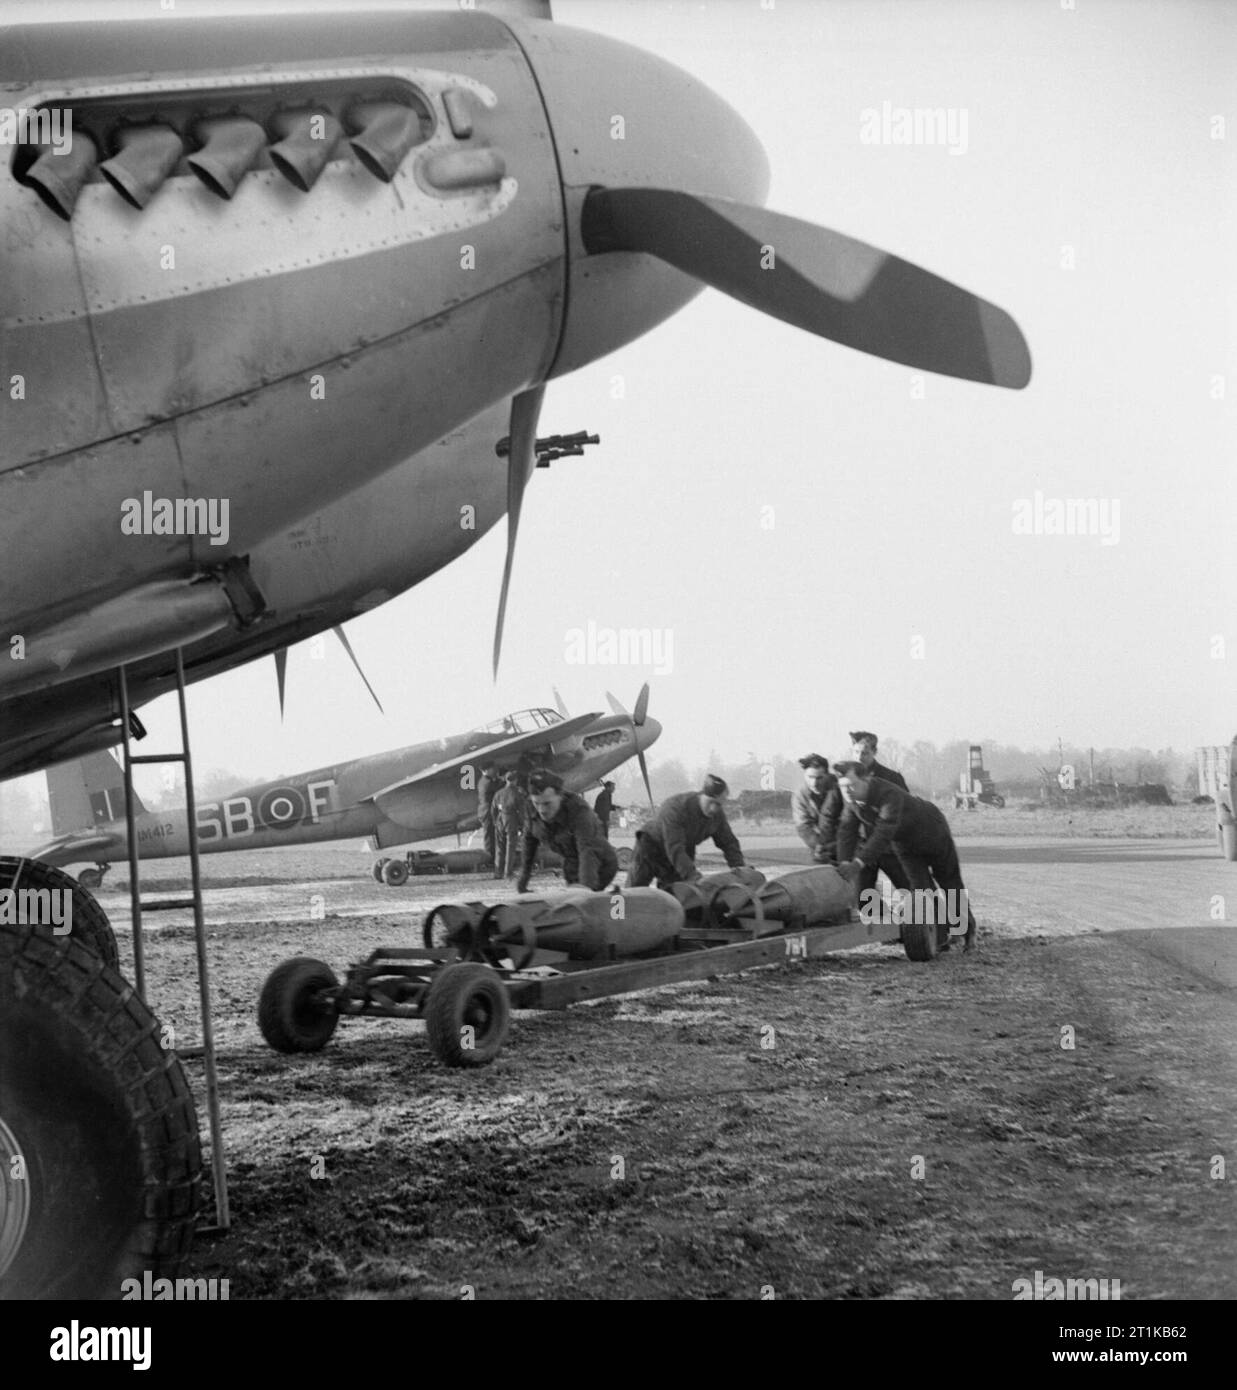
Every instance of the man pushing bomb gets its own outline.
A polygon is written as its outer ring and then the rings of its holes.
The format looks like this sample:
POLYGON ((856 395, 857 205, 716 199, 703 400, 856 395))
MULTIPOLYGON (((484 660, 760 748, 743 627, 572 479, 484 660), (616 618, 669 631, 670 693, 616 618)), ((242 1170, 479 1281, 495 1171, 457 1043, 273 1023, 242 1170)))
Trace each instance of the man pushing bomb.
POLYGON ((950 920, 960 921, 963 904, 966 911, 965 951, 972 951, 976 944, 976 925, 961 876, 958 855, 947 820, 938 806, 875 776, 859 761, 847 761, 833 765, 849 813, 839 825, 837 847, 839 872, 851 882, 860 882, 891 851, 896 857, 917 902, 938 901, 933 890, 945 891, 945 911, 936 915, 939 949, 948 949, 950 920), (867 831, 863 843, 856 848, 860 825, 867 831))
POLYGON ((745 863, 743 853, 726 817, 723 804, 729 788, 722 779, 711 774, 705 778, 700 791, 677 794, 663 801, 655 818, 638 831, 628 881, 628 887, 645 887, 657 879, 657 887, 668 892, 675 882, 698 880, 702 876, 694 863, 696 848, 703 840, 711 839, 722 852, 730 868, 742 868, 745 863))
POLYGON ((541 846, 545 845, 562 856, 564 880, 568 884, 578 884, 593 891, 600 891, 611 885, 618 870, 617 855, 603 834, 598 820, 581 795, 564 790, 563 779, 551 771, 538 769, 529 776, 529 785, 533 814, 529 817, 523 840, 523 857, 516 891, 526 892, 541 846))

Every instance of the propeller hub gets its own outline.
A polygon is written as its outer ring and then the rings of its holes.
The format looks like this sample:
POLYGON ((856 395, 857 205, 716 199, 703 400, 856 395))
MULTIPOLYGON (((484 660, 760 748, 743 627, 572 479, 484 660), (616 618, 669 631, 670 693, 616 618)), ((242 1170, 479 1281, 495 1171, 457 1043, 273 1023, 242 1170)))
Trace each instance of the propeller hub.
POLYGON ((618 349, 667 319, 702 290, 701 281, 651 256, 626 252, 590 257, 580 232, 586 194, 595 187, 646 187, 682 190, 762 206, 768 191, 769 167, 765 152, 750 127, 727 102, 692 76, 658 56, 610 38, 558 24, 511 22, 541 89, 556 148, 566 204, 571 265, 567 310, 559 350, 551 374, 555 378, 618 349))

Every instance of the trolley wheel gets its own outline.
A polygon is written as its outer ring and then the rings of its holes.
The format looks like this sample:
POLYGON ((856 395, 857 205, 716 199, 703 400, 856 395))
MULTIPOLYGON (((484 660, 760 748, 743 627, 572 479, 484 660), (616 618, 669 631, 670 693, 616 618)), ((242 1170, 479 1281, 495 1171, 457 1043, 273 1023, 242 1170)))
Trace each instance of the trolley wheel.
POLYGON ((471 963, 447 964, 436 975, 431 983, 425 1009, 425 1017, 430 1047, 436 1059, 447 1066, 478 1067, 492 1062, 500 1051, 509 1027, 510 1007, 506 989, 494 971, 484 966, 471 963))
POLYGON ((263 1037, 273 1049, 287 1053, 317 1051, 324 1047, 336 1029, 339 1014, 319 997, 322 990, 338 987, 338 980, 329 966, 313 958, 298 957, 287 960, 274 969, 265 982, 259 999, 258 1020, 263 1037))
POLYGON ((901 937, 906 955, 910 960, 919 962, 934 960, 939 953, 937 924, 930 922, 926 923, 915 922, 902 924, 901 937))
POLYGON ((0 925, 0 1242, 0 1299, 120 1299, 126 1279, 175 1276, 192 1240, 201 1165, 198 1125, 192 1097, 176 1052, 163 1048, 161 1025, 120 975, 84 946, 46 939, 22 927, 0 925))
POLYGON ((36 932, 60 943, 70 939, 91 951, 114 969, 118 968, 119 956, 116 938, 108 918, 91 893, 77 880, 62 870, 36 859, 0 856, 0 888, 67 890, 71 893, 72 920, 70 933, 63 936, 55 934, 51 924, 36 926, 36 932))
POLYGON ((379 859, 374 861, 371 867, 373 877, 375 881, 382 882, 384 867, 388 861, 384 859, 379 859))
POLYGON ((95 890, 101 886, 103 877, 102 871, 97 868, 86 868, 77 874, 77 881, 80 886, 89 890, 95 890))
POLYGON ((387 886, 394 887, 402 886, 407 880, 409 876, 409 869, 405 859, 392 859, 385 862, 381 870, 382 880, 387 886))

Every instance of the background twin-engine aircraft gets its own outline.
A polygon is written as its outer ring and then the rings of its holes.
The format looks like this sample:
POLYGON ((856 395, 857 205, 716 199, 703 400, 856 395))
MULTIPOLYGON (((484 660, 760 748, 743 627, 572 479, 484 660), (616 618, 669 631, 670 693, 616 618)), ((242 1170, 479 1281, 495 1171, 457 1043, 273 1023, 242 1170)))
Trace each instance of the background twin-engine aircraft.
MULTIPOLYGON (((649 687, 645 683, 630 713, 607 691, 614 714, 568 715, 563 706, 522 710, 465 733, 241 789, 217 801, 198 804, 196 820, 200 851, 207 854, 369 836, 377 850, 476 827, 481 765, 492 761, 500 771, 548 766, 562 775, 568 790, 584 791, 631 757, 637 757, 648 789, 645 751, 661 734, 661 725, 647 714, 649 687)), ((92 861, 100 867, 129 855, 122 769, 111 752, 99 751, 46 771, 55 839, 33 853, 38 859, 60 866, 92 861)), ((188 854, 186 810, 149 811, 135 798, 135 828, 140 858, 188 854)), ((78 876, 92 887, 99 882, 98 869, 78 876)))
POLYGON ((0 531, 6 659, 0 661, 0 777, 14 776, 120 742, 118 666, 136 707, 173 688, 178 648, 194 681, 326 630, 416 584, 461 554, 507 513, 508 544, 494 645, 496 667, 522 497, 537 460, 537 424, 546 383, 604 357, 662 322, 708 285, 817 336, 915 368, 1018 389, 1030 379, 1030 353, 1013 319, 979 297, 874 247, 764 208, 768 162, 751 129, 721 98, 661 58, 588 32, 555 25, 532 0, 489 13, 467 8, 194 16, 12 25, 0 45, 0 84, 12 109, 71 112, 72 147, 58 154, 36 119, 0 160, 0 531), (228 502, 228 535, 122 533, 125 510, 147 495, 159 504, 228 502))

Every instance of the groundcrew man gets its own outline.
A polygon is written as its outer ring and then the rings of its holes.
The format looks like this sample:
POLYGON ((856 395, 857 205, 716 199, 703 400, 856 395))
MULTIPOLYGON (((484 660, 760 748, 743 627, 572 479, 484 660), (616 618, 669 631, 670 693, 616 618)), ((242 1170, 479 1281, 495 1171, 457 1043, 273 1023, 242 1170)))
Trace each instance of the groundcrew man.
POLYGON ((493 799, 492 808, 496 844, 495 877, 515 877, 526 821, 526 798, 519 785, 519 772, 513 770, 506 772, 504 783, 493 799))
MULTIPOLYGON (((850 857, 853 850, 843 853, 843 839, 842 824, 846 826, 845 842, 853 846, 856 836, 859 843, 863 843, 867 833, 866 825, 855 814, 839 793, 837 797, 827 798, 822 819, 822 836, 835 847, 838 861, 850 857)), ((883 766, 876 758, 878 743, 877 734, 862 730, 850 732, 852 750, 851 759, 861 763, 869 777, 874 777, 908 792, 907 784, 901 773, 883 766)), ((856 884, 860 903, 875 901, 870 895, 876 891, 878 873, 883 872, 895 889, 904 889, 910 886, 897 855, 887 849, 875 864, 864 867, 856 884)))
POLYGON ((616 853, 604 836, 597 818, 580 795, 565 791, 562 778, 549 770, 536 770, 529 777, 529 787, 533 812, 523 839, 523 858, 516 890, 526 892, 540 848, 544 844, 562 857, 565 881, 597 892, 611 886, 618 869, 616 853))
POLYGON ((836 858, 836 828, 843 806, 836 777, 830 773, 828 761, 821 755, 813 753, 798 760, 804 771, 804 785, 796 790, 792 797, 792 812, 797 832, 807 847, 814 863, 834 863, 836 858), (829 822, 830 829, 826 834, 826 815, 832 813, 829 822))
MULTIPOLYGON (((961 876, 957 851, 944 813, 934 804, 870 774, 865 765, 857 760, 834 764, 841 794, 854 818, 844 818, 838 830, 838 871, 851 882, 858 882, 866 871, 873 870, 890 853, 896 856, 909 888, 923 892, 939 888, 947 892, 945 920, 937 919, 939 949, 948 949, 950 920, 960 920, 962 904, 966 906, 967 929, 964 948, 970 952, 976 945, 976 925, 961 876), (856 852, 855 822, 866 827, 866 837, 856 852)), ((867 904, 860 898, 861 909, 867 904)))
POLYGON ((852 747, 851 758, 862 763, 870 776, 875 777, 899 787, 904 791, 910 791, 902 774, 879 763, 877 756, 878 736, 870 731, 861 730, 849 732, 852 747))
POLYGON ((656 878, 658 888, 668 891, 675 882, 697 880, 702 876, 695 863, 696 848, 704 840, 711 839, 722 852, 729 868, 742 868, 745 863, 743 853, 725 815, 723 803, 728 791, 727 783, 711 774, 705 778, 700 791, 677 794, 662 802, 655 817, 638 831, 628 881, 628 887, 648 886, 656 878))
POLYGON ((503 783, 492 760, 481 765, 481 778, 478 784, 478 796, 477 817, 482 831, 486 853, 495 870, 495 876, 501 876, 496 856, 495 832, 492 803, 496 794, 503 783))
POLYGON ((594 801, 593 810, 601 825, 603 834, 608 839, 609 828, 613 809, 613 799, 612 795, 616 785, 613 781, 605 781, 601 791, 594 801))

